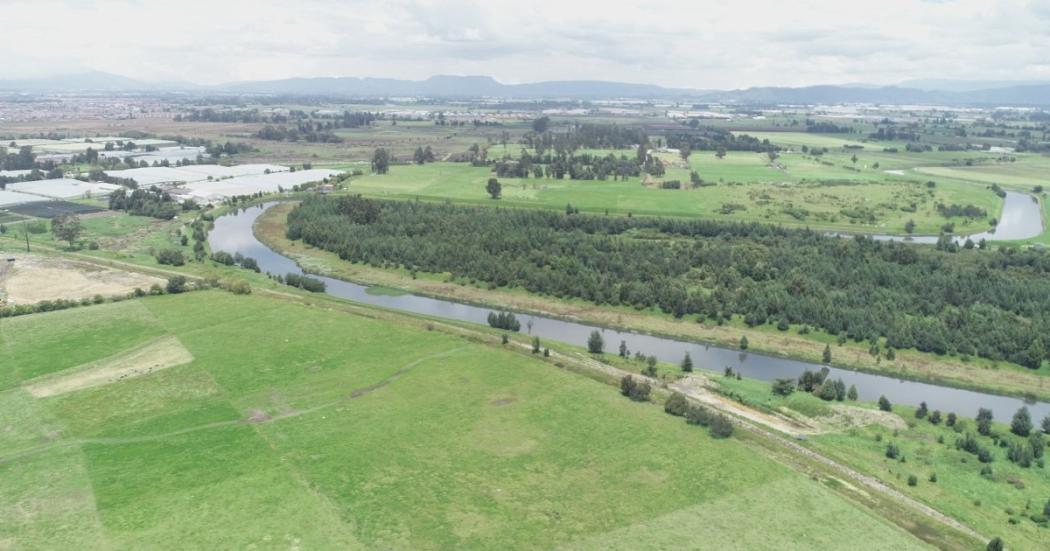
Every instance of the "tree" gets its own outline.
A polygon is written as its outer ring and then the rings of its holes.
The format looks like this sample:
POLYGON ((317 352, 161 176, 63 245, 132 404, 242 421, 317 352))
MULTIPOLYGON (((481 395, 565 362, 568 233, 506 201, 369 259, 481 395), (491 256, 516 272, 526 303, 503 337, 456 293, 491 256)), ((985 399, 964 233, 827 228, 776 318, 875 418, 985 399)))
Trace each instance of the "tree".
POLYGON ((888 443, 885 452, 885 456, 890 459, 897 459, 900 453, 897 445, 891 442, 892 443, 888 443))
POLYGON ((940 424, 942 419, 940 410, 934 410, 929 417, 929 422, 935 425, 940 424))
POLYGON ((591 333, 588 339, 587 344, 588 351, 593 354, 602 354, 604 347, 604 340, 599 331, 594 329, 591 333))
POLYGON ((858 158, 856 154, 853 154, 851 158, 852 163, 854 166, 858 162, 858 158))
POLYGON ((693 372, 693 363, 691 359, 690 355, 687 351, 681 363, 681 368, 683 372, 693 372))
POLYGON ((924 400, 920 405, 915 412, 915 417, 919 419, 923 419, 927 416, 928 410, 927 405, 924 400))
POLYGON ((984 408, 979 408, 976 420, 979 433, 986 436, 990 436, 993 418, 993 413, 991 410, 984 408))
POLYGON ((906 223, 904 228, 906 232, 906 233, 911 234, 914 232, 916 224, 915 224, 914 220, 910 219, 906 222, 906 223))
POLYGON ((81 234, 82 228, 80 218, 74 214, 63 214, 52 219, 52 232, 56 240, 67 241, 72 249, 81 234))
POLYGON ((1041 422, 1042 431, 1047 434, 1050 434, 1050 414, 1048 414, 1041 422))
POLYGON ((986 551, 1004 551, 1004 545, 1003 540, 999 537, 993 537, 988 543, 986 547, 986 551))
POLYGON ((767 155, 771 164, 772 163, 779 157, 779 155, 774 149, 770 149, 767 151, 767 155))
POLYGON ((500 199, 502 186, 496 178, 490 178, 487 183, 486 190, 492 199, 500 199))
POLYGON ((372 170, 377 174, 385 174, 389 171, 390 156, 386 149, 382 148, 377 148, 374 152, 372 160, 372 170))
POLYGON ((539 134, 546 133, 549 127, 550 119, 547 115, 533 120, 532 125, 533 131, 539 134))
POLYGON ((619 356, 623 358, 628 358, 629 352, 625 340, 621 340, 619 347, 619 356))
POLYGON ((832 353, 829 345, 826 345, 822 355, 822 360, 824 364, 830 364, 832 360, 832 353))
POLYGON ((742 336, 739 342, 739 348, 742 350, 747 350, 749 345, 747 337, 746 336, 742 336))
POLYGON ((540 344, 540 340, 538 336, 534 336, 532 342, 532 353, 535 354, 539 354, 541 349, 540 344))
POLYGON ((1033 426, 1029 412, 1026 406, 1022 406, 1014 415, 1011 424, 1011 432, 1019 436, 1027 437, 1031 432, 1033 426))
POLYGON ((688 161, 689 157, 691 154, 691 148, 688 144, 684 144, 679 147, 679 154, 683 160, 688 161))
POLYGON ((851 385, 848 390, 847 395, 848 400, 852 401, 856 401, 858 398, 858 393, 855 385, 851 385))
POLYGON ((878 402, 879 410, 887 412, 892 411, 892 406, 889 400, 884 396, 880 396, 878 402))
POLYGON ((726 155, 726 150, 724 146, 718 146, 715 155, 719 160, 722 160, 726 155))

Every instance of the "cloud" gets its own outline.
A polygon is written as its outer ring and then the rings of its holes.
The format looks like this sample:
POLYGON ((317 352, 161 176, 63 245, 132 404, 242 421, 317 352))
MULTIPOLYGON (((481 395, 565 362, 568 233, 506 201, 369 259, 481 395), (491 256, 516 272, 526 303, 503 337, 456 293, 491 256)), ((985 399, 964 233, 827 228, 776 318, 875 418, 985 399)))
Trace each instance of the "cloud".
POLYGON ((509 83, 572 78, 656 83, 670 86, 712 88, 852 82, 891 83, 918 77, 1013 79, 1050 78, 1045 52, 1050 51, 1050 6, 1043 0, 945 0, 939 1, 885 0, 862 10, 852 3, 829 0, 738 0, 731 3, 709 0, 595 2, 554 0, 507 1, 503 0, 396 0, 202 1, 157 2, 142 0, 17 0, 4 2, 4 31, 0 36, 4 79, 94 69, 149 80, 186 80, 204 83, 310 76, 368 76, 423 79, 433 74, 487 74, 509 83))

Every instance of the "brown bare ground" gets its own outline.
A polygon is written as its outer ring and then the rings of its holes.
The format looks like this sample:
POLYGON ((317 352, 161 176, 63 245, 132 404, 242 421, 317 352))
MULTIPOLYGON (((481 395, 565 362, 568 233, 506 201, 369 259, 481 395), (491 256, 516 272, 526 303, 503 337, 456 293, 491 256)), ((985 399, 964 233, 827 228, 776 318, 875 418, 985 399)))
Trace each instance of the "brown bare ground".
POLYGON ((194 357, 175 336, 167 336, 149 342, 119 355, 76 367, 58 374, 47 376, 25 385, 26 390, 35 397, 42 398, 109 384, 126 379, 146 375, 157 371, 191 362, 194 357))
POLYGON ((12 267, 0 280, 0 288, 10 304, 31 304, 46 300, 64 299, 75 300, 101 295, 105 297, 127 294, 137 288, 147 290, 153 284, 165 284, 162 279, 142 274, 107 268, 92 264, 57 257, 20 253, 9 255, 16 259, 12 267))

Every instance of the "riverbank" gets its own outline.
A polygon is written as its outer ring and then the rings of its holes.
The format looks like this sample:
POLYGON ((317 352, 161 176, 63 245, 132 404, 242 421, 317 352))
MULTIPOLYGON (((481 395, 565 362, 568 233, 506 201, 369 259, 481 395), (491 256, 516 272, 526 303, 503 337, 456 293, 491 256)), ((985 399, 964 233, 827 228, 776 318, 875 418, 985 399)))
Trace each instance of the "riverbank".
MULTIPOLYGON (((1046 376, 1046 368, 1036 371, 1003 362, 995 363, 981 359, 964 360, 910 351, 898 351, 893 361, 871 357, 866 348, 853 342, 838 345, 833 336, 815 333, 799 336, 795 330, 779 331, 772 327, 749 328, 737 320, 722 326, 678 319, 658 312, 598 306, 581 301, 535 296, 519 290, 489 289, 451 281, 441 274, 411 273, 405 270, 385 270, 342 261, 335 255, 285 238, 286 217, 293 205, 284 202, 273 207, 259 217, 254 226, 255 235, 266 245, 293 259, 306 271, 366 285, 376 285, 420 295, 497 308, 505 308, 561 319, 710 344, 726 348, 736 348, 742 336, 748 336, 749 351, 820 364, 825 345, 831 345, 834 366, 905 379, 1021 397, 1044 399, 1050 398, 1050 381, 1046 376)), ((702 366, 719 371, 721 365, 702 366)))

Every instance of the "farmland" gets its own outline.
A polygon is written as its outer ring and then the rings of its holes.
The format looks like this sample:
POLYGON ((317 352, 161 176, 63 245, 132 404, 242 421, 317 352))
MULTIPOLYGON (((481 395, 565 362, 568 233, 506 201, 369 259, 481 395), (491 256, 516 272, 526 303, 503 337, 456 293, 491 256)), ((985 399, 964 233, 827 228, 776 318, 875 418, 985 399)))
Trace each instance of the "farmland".
POLYGON ((14 547, 322 547, 469 548, 506 547, 647 548, 688 535, 728 547, 800 548, 817 541, 824 548, 851 548, 852 537, 866 538, 888 549, 918 548, 920 543, 816 483, 754 452, 737 439, 716 440, 648 405, 629 402, 604 385, 558 369, 548 363, 408 323, 359 316, 280 299, 208 291, 144 299, 3 320, 0 407, 9 423, 0 460, 0 532, 14 547), (62 386, 65 391, 35 398, 25 389, 123 361, 160 338, 178 345, 166 348, 181 358, 165 369, 97 386, 62 386), (761 537, 735 534, 731 527, 750 522, 766 526, 761 537))
MULTIPOLYGON (((904 234, 904 225, 910 220, 915 220, 915 233, 936 234, 948 220, 937 213, 937 203, 963 203, 978 206, 995 218, 1003 202, 987 189, 950 180, 932 189, 922 183, 876 174, 874 182, 858 178, 828 181, 798 176, 769 168, 758 154, 729 154, 724 160, 693 155, 690 166, 716 184, 695 189, 672 190, 643 185, 638 177, 627 181, 582 181, 535 179, 500 179, 503 189, 500 205, 564 210, 567 203, 588 212, 710 218, 719 220, 762 221, 848 231, 904 234)), ((490 170, 462 164, 436 163, 422 166, 395 166, 386 175, 371 175, 353 180, 350 191, 374 197, 444 199, 471 203, 494 204, 484 191, 490 170)), ((955 227, 958 232, 979 232, 988 228, 988 219, 954 218, 955 227)), ((688 169, 670 169, 666 178, 688 181, 688 169)), ((807 169, 811 169, 809 161, 799 161, 807 169)))

